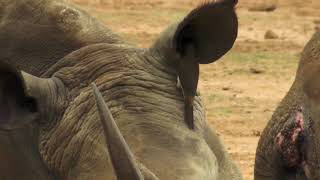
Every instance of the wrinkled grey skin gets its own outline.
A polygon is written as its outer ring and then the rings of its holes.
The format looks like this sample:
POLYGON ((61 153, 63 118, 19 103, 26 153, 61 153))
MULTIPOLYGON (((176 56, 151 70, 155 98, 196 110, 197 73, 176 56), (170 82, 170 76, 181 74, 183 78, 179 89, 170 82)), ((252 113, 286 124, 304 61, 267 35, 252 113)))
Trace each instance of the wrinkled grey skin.
MULTIPOLYGON (((177 25, 170 26, 150 49, 140 49, 127 43, 84 12, 62 1, 28 0, 0 0, 0 59, 14 68, 8 72, 2 68, 2 73, 13 74, 13 80, 7 80, 1 75, 0 102, 1 108, 8 108, 11 115, 1 111, 0 127, 9 130, 0 134, 0 156, 0 162, 12 161, 11 172, 3 171, 4 165, 0 163, 0 175, 6 179, 39 179, 116 180, 115 174, 105 144, 105 138, 90 83, 95 82, 110 110, 123 136, 134 156, 145 179, 176 180, 216 180, 233 180, 242 179, 240 172, 229 156, 216 134, 207 124, 204 107, 200 97, 196 96, 194 100, 194 112, 195 130, 191 131, 184 122, 184 102, 181 89, 177 88, 177 62, 183 60, 183 54, 179 54, 174 47, 173 37, 177 29, 177 25), (13 144, 8 139, 16 133, 28 140, 17 137, 12 140, 30 148, 13 148, 13 144), (15 86, 9 85, 15 78, 20 85, 15 86), (39 176, 29 173, 38 170, 39 176), (24 70, 22 74, 15 69, 24 70), (18 97, 16 93, 25 94, 18 97), (30 97, 34 101, 29 102, 30 97)), ((223 35, 228 32, 228 28, 210 27, 214 33, 202 32, 200 27, 197 31, 201 31, 195 38, 199 44, 206 39, 215 39, 211 36, 218 34, 219 43, 206 41, 206 48, 198 51, 199 56, 219 58, 230 49, 217 49, 222 41, 231 47, 234 41, 223 39, 223 35), (217 47, 212 50, 207 47, 217 47)), ((233 8, 223 1, 218 7, 221 17, 236 18, 233 8)), ((212 2, 199 7, 192 15, 197 18, 197 11, 217 6, 212 2)), ((0 67, 6 67, 1 63, 0 67)))
POLYGON ((320 88, 319 84, 320 66, 320 34, 318 31, 308 43, 303 51, 295 81, 289 91, 276 110, 267 126, 264 130, 260 139, 256 153, 255 170, 255 180, 313 180, 320 179, 320 150, 320 144, 319 140, 320 134, 319 118, 320 88))

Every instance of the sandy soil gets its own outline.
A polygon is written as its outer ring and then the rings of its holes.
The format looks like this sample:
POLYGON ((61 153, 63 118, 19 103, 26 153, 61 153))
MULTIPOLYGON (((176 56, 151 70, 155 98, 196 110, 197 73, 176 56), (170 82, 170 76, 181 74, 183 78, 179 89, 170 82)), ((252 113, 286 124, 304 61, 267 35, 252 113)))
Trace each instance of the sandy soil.
MULTIPOLYGON (((239 36, 234 48, 223 58, 216 63, 202 66, 201 70, 200 89, 207 108, 208 120, 217 131, 224 142, 228 150, 241 169, 245 180, 253 180, 253 171, 255 151, 260 134, 268 121, 277 105, 281 100, 293 82, 299 58, 305 44, 320 25, 320 1, 316 0, 241 0, 237 8, 240 23, 239 36), (278 35, 277 39, 267 40, 263 37, 269 29, 278 35), (276 10, 271 12, 255 11, 271 5, 276 5, 276 10)), ((198 0, 72 0, 89 11, 93 15, 100 19, 110 28, 142 47, 149 47, 164 28, 179 19, 183 18, 186 13, 202 2, 198 0)))

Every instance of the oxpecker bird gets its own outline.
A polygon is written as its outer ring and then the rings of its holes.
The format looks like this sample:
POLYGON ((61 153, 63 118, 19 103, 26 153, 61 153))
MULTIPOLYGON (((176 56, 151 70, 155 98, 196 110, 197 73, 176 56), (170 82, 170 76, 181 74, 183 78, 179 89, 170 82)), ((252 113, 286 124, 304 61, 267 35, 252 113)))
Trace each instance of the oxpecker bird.
POLYGON ((183 93, 185 106, 185 121, 190 129, 194 129, 193 104, 195 95, 196 95, 197 88, 199 76, 199 64, 197 60, 194 56, 194 49, 191 45, 187 47, 187 55, 185 61, 180 61, 178 67, 178 76, 183 93))
POLYGON ((210 2, 199 7, 191 12, 178 26, 174 38, 175 46, 176 50, 179 54, 179 59, 177 69, 177 73, 183 93, 185 105, 185 121, 190 129, 194 129, 194 125, 193 108, 194 100, 197 90, 199 75, 199 64, 207 64, 212 63, 219 59, 232 48, 237 36, 238 28, 238 23, 236 15, 234 11, 235 5, 237 4, 237 0, 221 0, 214 2, 210 2))

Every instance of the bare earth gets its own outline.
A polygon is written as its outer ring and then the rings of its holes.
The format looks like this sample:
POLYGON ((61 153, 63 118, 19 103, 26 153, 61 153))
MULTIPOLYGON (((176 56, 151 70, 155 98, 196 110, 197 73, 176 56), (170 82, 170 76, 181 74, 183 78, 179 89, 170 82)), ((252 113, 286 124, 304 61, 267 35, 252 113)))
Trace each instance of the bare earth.
MULTIPOLYGON (((245 180, 252 180, 255 152, 260 134, 277 106, 293 82, 299 58, 304 46, 320 24, 320 0, 240 0, 237 10, 239 18, 240 26, 238 39, 233 49, 224 58, 213 64, 201 66, 201 72, 200 89, 207 108, 208 120, 218 133, 225 143, 226 147, 241 169, 245 180), (272 30, 279 38, 270 40, 263 39, 267 30, 272 30), (252 11, 248 9, 258 10, 276 4, 276 10, 271 12, 252 11)), ((86 9, 92 14, 104 22, 110 28, 133 42, 138 44, 142 47, 148 47, 166 26, 183 17, 190 10, 204 1, 197 0, 71 0, 86 9)))

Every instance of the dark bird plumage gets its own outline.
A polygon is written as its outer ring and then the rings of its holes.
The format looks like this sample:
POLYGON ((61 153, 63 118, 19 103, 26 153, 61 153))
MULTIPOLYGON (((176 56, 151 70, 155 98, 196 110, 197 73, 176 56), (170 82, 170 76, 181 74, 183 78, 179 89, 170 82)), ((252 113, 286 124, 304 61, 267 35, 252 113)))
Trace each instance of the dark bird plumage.
POLYGON ((194 48, 192 45, 188 45, 186 50, 186 57, 189 57, 179 63, 178 68, 178 75, 183 92, 185 105, 185 120, 187 124, 190 129, 194 129, 193 105, 194 96, 196 95, 196 94, 199 76, 199 64, 197 60, 194 56, 195 52, 194 53, 194 48))
POLYGON ((238 28, 238 23, 234 8, 237 3, 237 0, 221 0, 214 2, 212 1, 205 3, 189 13, 189 15, 185 18, 182 21, 178 26, 173 38, 173 45, 179 55, 179 59, 178 63, 177 72, 183 91, 185 106, 185 121, 190 129, 194 129, 193 104, 194 98, 196 94, 199 76, 199 64, 207 64, 212 63, 221 58, 227 52, 231 49, 237 36, 238 28))

